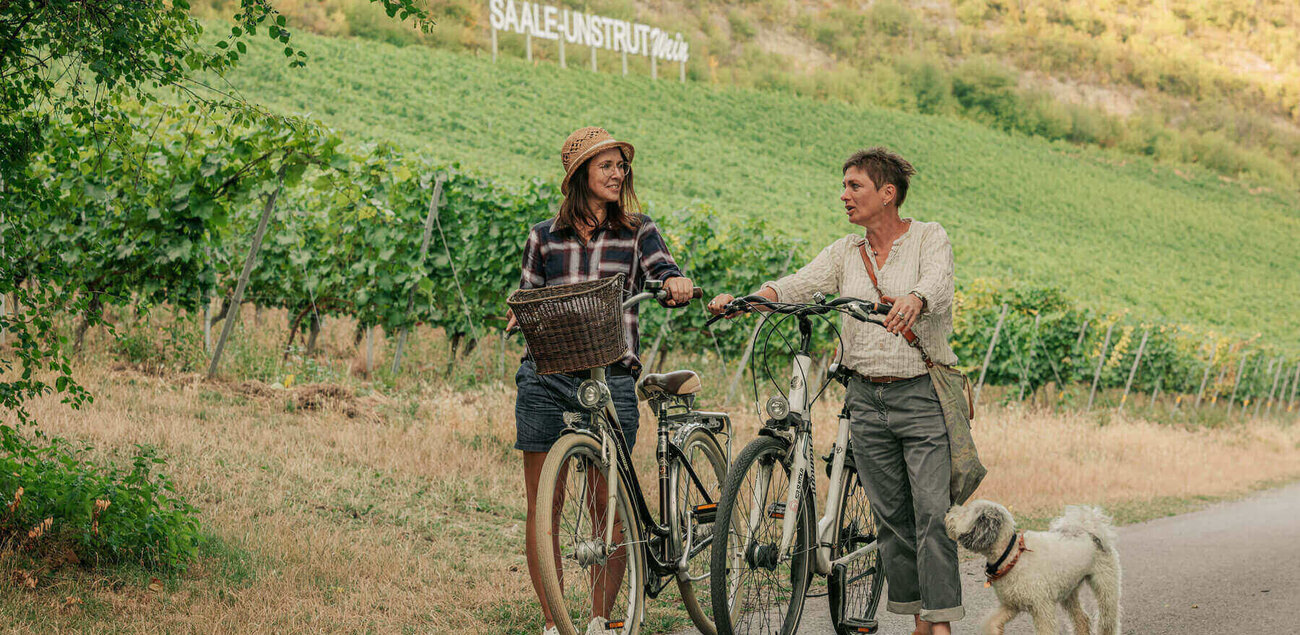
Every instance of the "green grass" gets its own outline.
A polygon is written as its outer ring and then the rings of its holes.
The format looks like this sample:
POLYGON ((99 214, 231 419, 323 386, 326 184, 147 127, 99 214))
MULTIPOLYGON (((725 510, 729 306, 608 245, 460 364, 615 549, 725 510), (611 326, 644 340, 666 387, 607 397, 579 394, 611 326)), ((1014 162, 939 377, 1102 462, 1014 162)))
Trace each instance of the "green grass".
POLYGON ((371 41, 324 38, 301 33, 294 40, 312 56, 307 69, 291 70, 278 50, 255 39, 241 67, 227 79, 241 96, 281 111, 310 114, 357 140, 386 140, 488 173, 514 178, 559 178, 558 145, 580 125, 601 125, 637 145, 636 180, 642 199, 658 214, 701 200, 727 214, 767 217, 784 230, 807 240, 805 257, 850 230, 838 201, 841 161, 854 150, 879 143, 898 150, 919 168, 904 209, 906 215, 943 222, 954 242, 959 279, 988 278, 1023 280, 1060 286, 1079 299, 1103 309, 1130 308, 1139 315, 1292 339, 1300 335, 1300 322, 1283 317, 1300 311, 1300 220, 1296 193, 1255 189, 1192 168, 1180 173, 1140 158, 995 131, 969 122, 751 91, 620 76, 502 58, 501 62, 416 47, 399 48, 371 41))

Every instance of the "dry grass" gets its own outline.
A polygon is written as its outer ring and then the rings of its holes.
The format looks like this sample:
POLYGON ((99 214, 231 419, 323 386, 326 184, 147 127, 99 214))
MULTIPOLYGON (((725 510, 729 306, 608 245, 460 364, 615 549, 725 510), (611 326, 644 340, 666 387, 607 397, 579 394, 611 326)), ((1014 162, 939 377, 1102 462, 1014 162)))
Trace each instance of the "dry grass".
MULTIPOLYGON (((215 540, 192 570, 151 589, 146 574, 64 570, 50 575, 31 591, 10 585, 0 562, 0 613, 11 617, 6 629, 21 632, 338 632, 532 633, 540 630, 539 611, 524 569, 521 464, 513 445, 513 389, 502 382, 467 391, 421 380, 379 393, 362 382, 289 388, 249 381, 208 382, 193 374, 148 375, 96 362, 79 374, 98 398, 78 413, 49 398, 32 403, 46 433, 88 441, 108 460, 140 442, 160 447, 183 494, 202 510, 202 524, 215 540)), ((1027 516, 1055 514, 1064 503, 1089 502, 1114 507, 1163 498, 1233 495, 1268 481, 1300 477, 1300 427, 1276 422, 1203 431, 1115 418, 1103 426, 1088 417, 991 408, 976 424, 975 436, 991 472, 981 493, 1027 516)), ((816 410, 818 451, 828 449, 837 406, 830 398, 816 410)), ((682 624, 682 615, 663 600, 654 603, 654 631, 682 624)), ((758 429, 756 416, 738 416, 736 452, 758 429)), ((653 443, 642 442, 635 455, 642 474, 650 474, 653 443)), ((653 428, 643 412, 643 435, 653 428)))

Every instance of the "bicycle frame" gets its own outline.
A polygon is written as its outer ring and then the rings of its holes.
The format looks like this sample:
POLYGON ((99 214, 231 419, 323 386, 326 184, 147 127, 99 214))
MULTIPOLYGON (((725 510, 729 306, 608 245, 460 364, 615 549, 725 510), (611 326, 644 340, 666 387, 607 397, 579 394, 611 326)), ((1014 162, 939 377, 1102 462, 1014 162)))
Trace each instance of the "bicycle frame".
MULTIPOLYGON (((811 366, 811 322, 800 314, 799 323, 801 335, 800 348, 793 358, 789 398, 793 433, 790 439, 769 427, 764 427, 763 433, 781 438, 794 445, 789 454, 792 458, 790 483, 787 491, 779 552, 787 555, 796 532, 795 528, 803 498, 807 494, 816 514, 816 491, 811 430, 810 401, 807 379, 811 366)), ((839 414, 836 438, 831 453, 829 483, 824 514, 817 522, 814 572, 820 575, 830 575, 836 565, 845 564, 865 556, 879 548, 875 541, 833 560, 831 554, 835 539, 834 533, 839 521, 839 500, 843 495, 842 486, 846 457, 850 450, 849 417, 846 407, 839 414)), ((761 501, 755 500, 750 506, 749 533, 753 536, 763 507, 761 501)), ((769 466, 758 474, 759 484, 753 490, 756 499, 766 491, 773 466, 769 466)))
MULTIPOLYGON (((619 484, 627 481, 635 520, 649 534, 646 544, 660 547, 656 549, 643 547, 652 576, 646 576, 647 595, 654 599, 667 584, 669 578, 687 570, 689 559, 712 545, 710 536, 697 545, 692 544, 694 536, 681 536, 676 488, 671 486, 676 475, 673 470, 684 469, 691 482, 704 498, 704 504, 716 503, 708 493, 680 446, 689 434, 698 428, 710 429, 702 420, 720 421, 724 435, 730 435, 730 418, 725 413, 689 411, 692 420, 677 428, 674 436, 671 424, 677 419, 661 413, 657 422, 656 457, 658 468, 660 515, 664 522, 658 522, 649 508, 637 475, 631 464, 629 450, 612 400, 607 400, 603 407, 591 412, 589 428, 567 427, 563 434, 586 434, 600 441, 602 460, 607 466, 612 462, 618 468, 610 471, 606 509, 617 509, 619 484)), ((615 514, 606 514, 603 535, 606 550, 610 551, 614 540, 615 514)), ((604 384, 608 378, 606 368, 592 369, 592 379, 604 384)))

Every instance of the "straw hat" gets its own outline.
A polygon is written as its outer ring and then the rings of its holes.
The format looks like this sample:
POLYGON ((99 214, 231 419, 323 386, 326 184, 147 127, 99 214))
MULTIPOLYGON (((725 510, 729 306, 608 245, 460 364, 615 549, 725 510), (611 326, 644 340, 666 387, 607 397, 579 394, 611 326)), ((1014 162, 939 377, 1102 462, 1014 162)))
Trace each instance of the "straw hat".
POLYGON ((631 164, 634 154, 634 149, 631 144, 616 140, 604 129, 597 127, 584 127, 574 132, 567 138, 562 147, 560 157, 566 174, 562 183, 562 193, 567 194, 569 181, 579 166, 592 157, 607 149, 615 147, 622 148, 627 162, 631 164))

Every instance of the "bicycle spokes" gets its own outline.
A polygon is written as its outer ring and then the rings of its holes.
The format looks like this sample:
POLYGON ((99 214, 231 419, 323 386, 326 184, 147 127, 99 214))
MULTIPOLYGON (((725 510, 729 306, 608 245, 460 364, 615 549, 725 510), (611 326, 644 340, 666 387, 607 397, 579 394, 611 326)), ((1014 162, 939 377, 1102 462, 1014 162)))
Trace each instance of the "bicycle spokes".
POLYGON ((596 616, 606 622, 618 623, 630 619, 629 585, 626 581, 628 545, 622 515, 615 513, 615 509, 627 507, 610 496, 608 477, 595 457, 578 454, 570 458, 566 466, 561 469, 554 506, 554 535, 559 553, 557 567, 570 618, 581 629, 596 616), (616 504, 612 509, 609 504, 612 499, 616 504))

